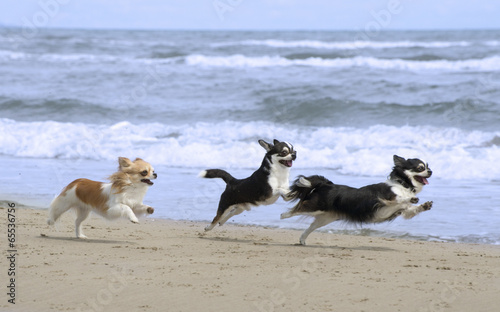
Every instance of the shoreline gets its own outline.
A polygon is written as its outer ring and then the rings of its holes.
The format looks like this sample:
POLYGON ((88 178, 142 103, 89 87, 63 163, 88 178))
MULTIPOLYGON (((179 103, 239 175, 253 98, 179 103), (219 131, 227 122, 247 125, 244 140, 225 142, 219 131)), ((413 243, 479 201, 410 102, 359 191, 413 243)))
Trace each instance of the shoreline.
MULTIPOLYGON (((352 226, 336 222, 319 229, 339 234, 354 234, 400 238, 408 237, 416 240, 490 244, 500 245, 500 233, 496 221, 495 204, 500 198, 500 193, 494 191, 500 182, 482 181, 456 181, 446 180, 436 177, 424 191, 421 200, 432 200, 435 206, 431 211, 421 214, 410 221, 399 218, 389 223, 352 226), (477 194, 490 194, 488 198, 477 194), (484 218, 491 215, 495 218, 484 218)), ((7 169, 3 188, 0 192, 0 199, 14 200, 28 206, 48 207, 50 203, 70 181, 83 177, 98 181, 103 181, 103 173, 113 172, 117 161, 78 160, 75 164, 69 160, 51 159, 19 159, 4 157, 7 169), (57 174, 47 180, 48 167, 57 174)), ((160 175, 154 186, 148 191, 144 203, 156 208, 154 217, 177 220, 212 221, 217 207, 218 198, 225 188, 223 181, 219 179, 209 181, 197 178, 200 168, 177 168, 158 164, 155 168, 160 175)), ((279 215, 290 208, 290 204, 280 200, 273 205, 253 208, 251 212, 229 220, 241 224, 250 224, 260 226, 276 226, 280 228, 305 229, 310 225, 306 222, 302 222, 300 218, 280 219, 279 215)), ((292 175, 310 175, 320 173, 339 183, 356 187, 384 181, 385 177, 370 177, 342 175, 336 170, 326 168, 320 169, 295 168, 292 175)), ((234 168, 229 171, 238 178, 248 176, 252 170, 241 168, 234 168)))
MULTIPOLYGON (((311 235, 315 233, 321 233, 331 235, 343 235, 399 239, 414 241, 447 243, 458 244, 472 244, 500 246, 497 241, 486 241, 484 237, 475 239, 472 241, 467 241, 467 236, 457 237, 443 237, 421 234, 412 234, 391 229, 387 230, 360 226, 344 227, 339 227, 331 228, 331 224, 314 231, 311 235)), ((269 225, 247 222, 238 222, 239 219, 232 219, 224 225, 229 225, 245 227, 253 227, 297 231, 297 243, 302 232, 309 226, 310 222, 305 215, 296 219, 296 226, 287 225, 281 226, 273 224, 269 225), (308 221, 303 222, 304 219, 308 221)), ((19 203, 19 199, 15 198, 14 200, 0 200, 0 207, 5 206, 9 203, 15 203, 17 207, 46 211, 48 205, 33 205, 29 201, 25 204, 19 203)), ((203 224, 202 228, 211 222, 213 219, 199 220, 179 219, 164 217, 155 217, 149 216, 148 219, 162 220, 176 222, 193 222, 203 224)), ((343 223, 334 223, 338 225, 343 223)))
MULTIPOLYGON (((18 251, 16 261, 16 309, 43 311, 59 310, 80 311, 161 311, 228 310, 249 311, 327 311, 331 310, 382 311, 455 311, 462 310, 489 311, 497 305, 500 288, 500 247, 492 245, 429 242, 379 237, 343 235, 315 232, 309 237, 307 246, 296 246, 302 231, 285 229, 226 224, 207 233, 203 231, 205 223, 148 218, 135 225, 123 219, 111 222, 92 215, 84 224, 83 228, 89 240, 74 239, 74 217, 72 213, 63 214, 57 228, 46 225, 46 210, 19 207, 16 211, 16 247, 18 251)), ((1 308, 12 307, 4 296, 1 308)), ((7 208, 2 203, 0 211, 7 215, 7 208)))

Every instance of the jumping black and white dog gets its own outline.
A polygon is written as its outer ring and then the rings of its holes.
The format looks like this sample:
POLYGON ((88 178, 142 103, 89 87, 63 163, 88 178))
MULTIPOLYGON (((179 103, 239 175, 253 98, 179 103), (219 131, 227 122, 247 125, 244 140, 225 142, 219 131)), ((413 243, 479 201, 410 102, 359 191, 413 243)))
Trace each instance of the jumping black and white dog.
POLYGON ((299 176, 291 187, 291 191, 287 196, 288 200, 300 200, 292 209, 285 213, 281 214, 281 219, 292 217, 298 215, 313 216, 315 219, 308 229, 300 236, 300 244, 305 245, 305 240, 311 232, 336 220, 341 220, 353 223, 378 223, 392 220, 401 215, 407 220, 422 212, 431 209, 433 202, 429 201, 417 206, 419 200, 416 196, 428 182, 427 178, 431 176, 432 172, 429 168, 427 163, 419 159, 405 159, 394 154, 394 167, 386 182, 366 186, 358 188, 335 184, 322 176, 314 175, 309 177, 299 176))
POLYGON ((205 231, 211 230, 217 223, 221 226, 230 218, 241 213, 246 210, 249 211, 252 206, 269 205, 275 203, 281 195, 287 201, 286 194, 290 193, 289 182, 289 173, 293 162, 296 158, 296 152, 290 143, 274 140, 274 145, 259 139, 259 144, 267 151, 261 165, 251 176, 245 179, 236 179, 227 172, 220 169, 211 169, 202 171, 199 176, 205 178, 222 178, 226 183, 226 189, 222 194, 219 203, 217 213, 211 224, 205 227, 205 231))

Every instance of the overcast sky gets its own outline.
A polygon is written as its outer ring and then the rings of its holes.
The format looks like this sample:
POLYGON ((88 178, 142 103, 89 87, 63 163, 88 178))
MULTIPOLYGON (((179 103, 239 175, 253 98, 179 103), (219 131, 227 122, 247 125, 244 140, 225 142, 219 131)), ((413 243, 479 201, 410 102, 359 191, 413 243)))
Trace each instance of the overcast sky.
POLYGON ((500 28, 500 1, 496 0, 0 0, 0 26, 16 26, 29 27, 30 24, 39 27, 145 29, 313 29, 342 30, 347 29, 358 30, 366 28, 393 29, 463 29, 500 28))

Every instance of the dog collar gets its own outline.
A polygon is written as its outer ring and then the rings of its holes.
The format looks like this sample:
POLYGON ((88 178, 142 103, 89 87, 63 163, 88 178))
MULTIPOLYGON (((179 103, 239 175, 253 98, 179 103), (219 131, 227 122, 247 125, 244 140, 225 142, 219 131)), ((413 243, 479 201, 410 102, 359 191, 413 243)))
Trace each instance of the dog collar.
POLYGON ((396 182, 397 182, 403 186, 404 187, 410 189, 414 194, 415 192, 415 188, 411 185, 405 181, 404 181, 401 179, 397 179, 396 182))

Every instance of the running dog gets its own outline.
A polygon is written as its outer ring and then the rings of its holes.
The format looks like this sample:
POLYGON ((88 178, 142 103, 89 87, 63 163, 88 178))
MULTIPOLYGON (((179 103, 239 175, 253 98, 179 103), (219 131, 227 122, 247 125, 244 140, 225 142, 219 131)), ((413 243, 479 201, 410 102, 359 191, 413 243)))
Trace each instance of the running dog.
POLYGON ((86 179, 77 179, 64 188, 60 195, 55 198, 52 202, 49 209, 49 217, 47 221, 49 225, 53 225, 63 213, 72 208, 76 210, 76 218, 75 225, 77 238, 87 238, 82 231, 81 224, 88 216, 91 211, 92 211, 108 219, 116 219, 120 217, 127 217, 131 222, 135 223, 139 222, 137 215, 150 214, 154 212, 153 208, 142 203, 142 201, 148 189, 153 183, 150 179, 156 179, 157 175, 154 171, 153 167, 147 162, 139 158, 135 159, 133 162, 127 158, 119 157, 119 170, 109 177, 110 183, 99 182, 86 179))
POLYGON ((300 244, 305 245, 306 237, 315 230, 334 221, 341 220, 353 223, 379 223, 392 220, 401 215, 406 219, 412 218, 421 212, 431 209, 433 202, 429 201, 417 206, 415 205, 419 200, 416 196, 428 182, 427 178, 433 174, 426 163, 419 159, 407 159, 394 155, 394 167, 386 182, 366 186, 358 188, 335 184, 322 176, 314 175, 309 177, 299 176, 292 185, 291 192, 287 195, 287 199, 300 201, 292 209, 285 213, 281 214, 281 219, 288 218, 299 215, 311 216, 315 218, 309 228, 304 231, 300 238, 300 244))
POLYGON ((217 223, 221 226, 230 218, 241 213, 246 210, 249 212, 252 206, 268 205, 275 203, 281 195, 287 201, 286 194, 290 193, 289 184, 289 173, 293 162, 296 158, 296 152, 290 143, 274 140, 273 144, 268 143, 263 140, 259 140, 259 144, 267 151, 260 167, 249 177, 245 179, 237 179, 224 170, 218 169, 211 169, 202 171, 198 176, 205 178, 222 178, 227 185, 225 190, 222 194, 219 203, 217 213, 211 224, 205 227, 205 231, 212 230, 217 223))

